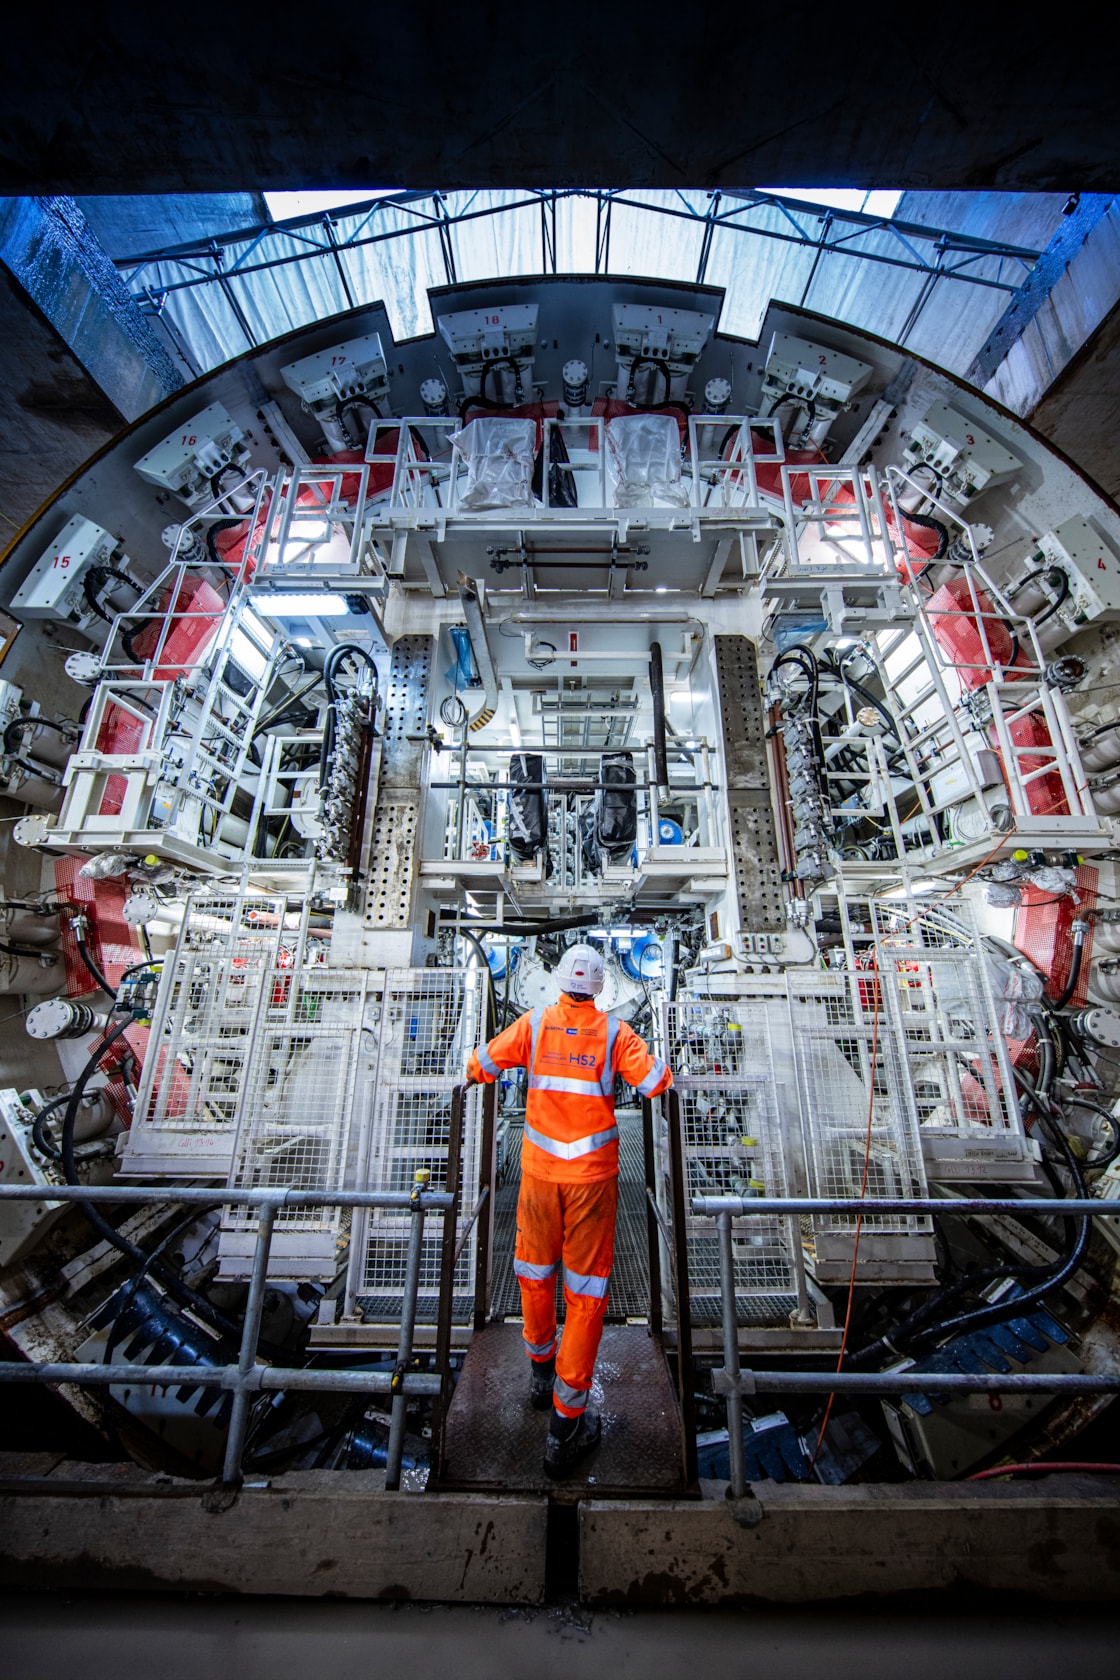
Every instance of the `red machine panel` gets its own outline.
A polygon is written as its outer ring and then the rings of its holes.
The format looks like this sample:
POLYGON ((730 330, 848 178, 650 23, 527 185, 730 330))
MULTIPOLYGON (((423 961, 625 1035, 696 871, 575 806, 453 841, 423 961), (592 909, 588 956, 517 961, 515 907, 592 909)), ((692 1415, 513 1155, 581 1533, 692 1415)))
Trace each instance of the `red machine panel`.
POLYGON ((225 608, 225 601, 203 578, 187 573, 173 595, 170 585, 160 598, 158 612, 171 615, 170 628, 160 648, 165 621, 164 617, 148 619, 129 639, 131 657, 144 661, 160 650, 160 660, 153 673, 157 680, 170 680, 186 675, 197 662, 201 651, 213 636, 221 621, 225 608))
MULTIPOLYGON (((1054 897, 1029 886, 1024 893, 1024 903, 1016 913, 1014 939, 1015 946, 1049 976, 1048 993, 1059 996, 1071 973, 1073 945, 1072 923, 1095 905, 1099 873, 1095 867, 1083 865, 1077 869, 1076 891, 1079 903, 1067 896, 1055 902, 1054 897)), ((1072 1006, 1086 1005, 1093 935, 1091 923, 1085 938, 1080 978, 1071 1000, 1072 1006)))
MULTIPOLYGON (((55 893, 58 899, 78 906, 87 918, 86 943, 92 957, 113 987, 117 985, 125 969, 135 964, 143 955, 135 930, 123 919, 123 907, 129 893, 129 883, 122 879, 92 880, 79 874, 87 858, 69 856, 54 860, 55 893)), ((77 942, 64 915, 62 945, 67 977, 67 996, 81 997, 92 989, 93 982, 79 954, 77 942)))

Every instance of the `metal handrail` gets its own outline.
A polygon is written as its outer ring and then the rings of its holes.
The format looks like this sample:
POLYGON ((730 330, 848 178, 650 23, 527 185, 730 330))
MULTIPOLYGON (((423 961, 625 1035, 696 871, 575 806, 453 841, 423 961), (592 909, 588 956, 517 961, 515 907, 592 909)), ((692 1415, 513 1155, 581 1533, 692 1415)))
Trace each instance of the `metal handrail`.
MULTIPOLYGON (((392 1394, 385 1489, 399 1491, 408 1397, 442 1395, 447 1374, 410 1372, 426 1214, 432 1211, 454 1221, 456 1197, 449 1192, 432 1192, 419 1178, 410 1192, 300 1190, 287 1187, 252 1189, 181 1187, 0 1185, 0 1200, 68 1203, 214 1205, 216 1198, 224 1205, 257 1208, 259 1216, 237 1364, 205 1367, 205 1386, 232 1392, 221 1481, 227 1485, 239 1485, 251 1397, 257 1393, 287 1390, 392 1394), (339 1206, 353 1208, 394 1208, 411 1213, 396 1364, 392 1373, 257 1366, 258 1347, 271 1241, 278 1213, 299 1206, 339 1206)), ((0 1361, 0 1382, 99 1385, 134 1383, 181 1386, 194 1367, 93 1363, 0 1361)))
MULTIPOLYGON (((746 1483, 742 1414, 743 1396, 758 1393, 859 1393, 863 1394, 946 1393, 1120 1393, 1120 1372, 975 1374, 904 1370, 873 1373, 854 1372, 756 1371, 740 1367, 735 1285, 732 1219, 749 1215, 912 1213, 980 1217, 991 1214, 1024 1212, 1097 1217, 1120 1217, 1120 1203, 1088 1198, 853 1198, 695 1196, 690 1199, 693 1214, 715 1218, 718 1229, 724 1366, 713 1373, 713 1391, 725 1397, 728 1433, 730 1498, 744 1501, 759 1514, 761 1509, 746 1483)), ((752 1523, 758 1516, 746 1515, 743 1520, 752 1523)))

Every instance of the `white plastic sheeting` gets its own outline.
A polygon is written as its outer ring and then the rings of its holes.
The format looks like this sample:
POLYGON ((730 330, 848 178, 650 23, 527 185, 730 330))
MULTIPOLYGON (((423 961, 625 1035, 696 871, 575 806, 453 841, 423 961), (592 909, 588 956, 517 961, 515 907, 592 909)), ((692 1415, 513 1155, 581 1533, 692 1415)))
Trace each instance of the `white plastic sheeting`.
MULTIPOLYGON (((725 288, 719 331, 756 340, 770 300, 800 305, 903 344, 952 371, 963 372, 1008 303, 1010 291, 977 284, 981 279, 1018 287, 1029 270, 1019 258, 951 252, 944 273, 928 274, 906 264, 936 257, 935 240, 901 233, 884 223, 841 223, 826 209, 681 190, 572 194, 467 191, 401 196, 304 224, 222 238, 220 261, 211 253, 146 261, 125 273, 134 291, 161 308, 169 333, 197 371, 204 371, 258 343, 354 306, 383 301, 397 341, 432 332, 428 288, 518 275, 595 273, 695 281, 725 288)), ((977 194, 986 206, 956 207, 949 227, 1038 249, 1061 214, 1056 195, 977 194)), ((897 213, 903 220, 931 222, 924 195, 905 195, 897 213)))
POLYGON ((467 482, 458 499, 458 505, 465 510, 529 507, 533 503, 531 484, 536 447, 536 424, 533 420, 485 415, 474 420, 450 438, 456 454, 466 464, 467 482))
POLYGON ((681 444, 678 423, 670 415, 640 414, 615 418, 607 424, 606 433, 615 507, 653 505, 688 506, 688 494, 681 480, 681 444))

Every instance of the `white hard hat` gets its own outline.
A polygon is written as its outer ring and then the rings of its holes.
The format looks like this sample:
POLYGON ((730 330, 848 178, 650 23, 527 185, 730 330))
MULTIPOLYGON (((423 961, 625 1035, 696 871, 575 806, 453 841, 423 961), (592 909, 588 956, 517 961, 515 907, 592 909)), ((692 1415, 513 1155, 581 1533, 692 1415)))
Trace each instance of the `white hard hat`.
POLYGON ((557 966, 556 973, 562 991, 592 996, 598 995, 604 984, 604 971, 601 956, 594 948, 586 944, 578 944, 566 949, 557 966))

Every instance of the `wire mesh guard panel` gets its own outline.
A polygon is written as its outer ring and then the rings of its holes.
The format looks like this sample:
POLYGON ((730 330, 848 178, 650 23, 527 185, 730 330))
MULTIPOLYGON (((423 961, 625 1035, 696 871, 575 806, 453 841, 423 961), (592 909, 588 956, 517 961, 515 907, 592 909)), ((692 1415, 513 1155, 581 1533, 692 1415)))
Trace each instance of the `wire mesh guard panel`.
POLYGON ((121 1164, 124 1171, 169 1176, 226 1176, 232 1152, 236 1120, 260 1004, 263 975, 276 963, 284 933, 284 900, 234 892, 191 901, 174 958, 167 964, 153 1028, 153 1043, 146 1059, 133 1123, 121 1164))
MULTIPOLYGON (((861 1234, 913 1238, 932 1229, 926 1216, 876 1214, 873 1202, 883 1197, 922 1197, 928 1193, 917 1126, 903 1092, 907 1074, 897 1046, 895 1025, 882 1006, 881 983, 870 970, 865 975, 819 972, 789 976, 790 1017, 811 1194, 824 1198, 865 1197, 870 1207, 861 1217, 861 1234)), ((840 1235, 849 1256, 856 1216, 827 1214, 813 1217, 819 1255, 831 1236, 840 1235)), ((924 1255, 928 1240, 922 1235, 920 1247, 924 1255)))
MULTIPOLYGON (((365 1131, 353 1153, 356 1183, 373 1191, 409 1191, 418 1168, 429 1169, 433 1190, 446 1187, 453 1087, 463 1080, 469 1051, 483 1038, 484 972, 478 968, 462 969, 389 969, 381 1013, 376 1089, 365 1131)), ((349 1301, 359 1304, 367 1320, 390 1323, 400 1316, 410 1215, 388 1210, 370 1210, 354 1217, 349 1301)), ((477 1195, 480 1169, 481 1090, 472 1086, 464 1101, 462 1165, 457 1211, 460 1220, 469 1215, 477 1195)), ((434 1321, 438 1304, 442 1221, 434 1217, 425 1230, 417 1310, 420 1321, 434 1321)), ((466 1320, 473 1307, 473 1282, 478 1229, 475 1225, 456 1266, 453 1289, 455 1319, 466 1320)))
MULTIPOLYGON (((776 1082, 768 1020, 764 1010, 747 1002, 688 1001, 666 1005, 666 1041, 679 1101, 686 1199, 696 1195, 787 1195, 788 1185, 776 1097, 776 1082)), ((789 1249, 789 1222, 776 1217, 745 1216, 732 1222, 736 1297, 742 1299, 787 1295, 795 1286, 789 1249)), ((686 1215, 691 1313, 695 1323, 720 1322, 720 1272, 718 1238, 713 1220, 686 1215)))
MULTIPOLYGON (((238 1188, 284 1187, 329 1191, 343 1188, 348 1139, 356 1098, 371 1096, 375 1073, 374 1038, 366 1018, 368 975, 360 971, 333 971, 314 965, 297 969, 275 966, 264 973, 260 1027, 246 1074, 229 1185, 238 1188)), ((334 1277, 342 1215, 338 1208, 309 1206, 281 1210, 276 1221, 269 1271, 272 1277, 334 1277)), ((220 1243, 221 1277, 245 1275, 258 1220, 252 1208, 225 1209, 220 1243)))
POLYGON ((872 903, 871 910, 892 1077, 928 1157, 937 1160, 940 1176, 972 1177, 1001 1172, 1016 1160, 1031 1164, 1031 1154, 1016 1102, 1008 1100, 1015 1086, 972 906, 964 903, 948 908, 914 902, 872 903))

